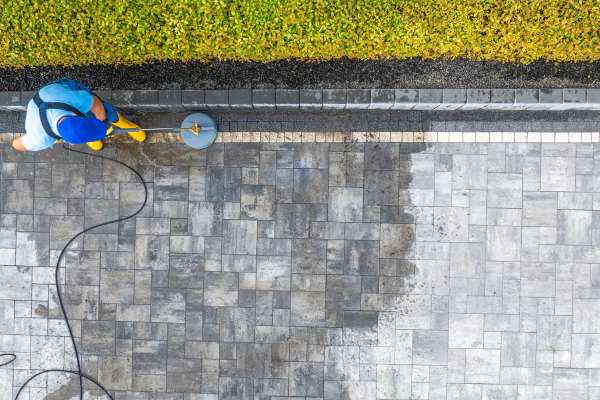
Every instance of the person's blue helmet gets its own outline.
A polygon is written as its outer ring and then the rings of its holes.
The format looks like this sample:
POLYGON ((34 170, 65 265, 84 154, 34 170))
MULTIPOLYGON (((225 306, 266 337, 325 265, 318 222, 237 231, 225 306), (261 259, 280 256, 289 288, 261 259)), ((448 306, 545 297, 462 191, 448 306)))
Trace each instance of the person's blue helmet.
POLYGON ((58 132, 64 141, 73 144, 81 144, 101 140, 106 136, 107 128, 105 123, 95 118, 90 118, 75 116, 64 118, 58 125, 58 132))

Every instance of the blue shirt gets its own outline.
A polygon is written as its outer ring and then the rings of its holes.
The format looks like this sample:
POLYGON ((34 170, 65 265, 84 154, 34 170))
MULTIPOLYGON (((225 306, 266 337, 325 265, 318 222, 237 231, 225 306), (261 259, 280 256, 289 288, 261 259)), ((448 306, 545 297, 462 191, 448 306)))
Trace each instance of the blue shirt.
MULTIPOLYGON (((79 91, 65 83, 53 83, 42 88, 39 92, 41 99, 46 102, 60 102, 68 104, 76 108, 85 114, 91 111, 93 100, 93 95, 82 87, 79 91)), ((25 127, 26 133, 22 138, 22 142, 26 149, 32 151, 37 151, 52 147, 57 140, 46 134, 41 122, 38 108, 34 101, 30 100, 27 107, 27 112, 25 122, 25 127)), ((47 110, 47 117, 52 130, 56 135, 60 136, 57 126, 59 121, 62 117, 75 115, 68 111, 53 109, 47 110)))

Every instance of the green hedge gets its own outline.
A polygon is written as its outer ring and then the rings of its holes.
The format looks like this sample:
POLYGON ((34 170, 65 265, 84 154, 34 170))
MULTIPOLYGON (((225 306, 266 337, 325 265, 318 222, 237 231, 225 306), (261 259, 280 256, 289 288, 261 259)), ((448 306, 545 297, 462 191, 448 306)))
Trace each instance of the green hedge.
POLYGON ((292 58, 314 60, 344 57, 364 59, 424 57, 428 59, 465 57, 476 60, 514 61, 527 63, 540 59, 555 61, 591 61, 600 59, 600 0, 208 0, 0 0, 0 66, 9 67, 39 65, 77 65, 95 63, 140 63, 150 60, 211 60, 215 59, 267 61, 292 58))

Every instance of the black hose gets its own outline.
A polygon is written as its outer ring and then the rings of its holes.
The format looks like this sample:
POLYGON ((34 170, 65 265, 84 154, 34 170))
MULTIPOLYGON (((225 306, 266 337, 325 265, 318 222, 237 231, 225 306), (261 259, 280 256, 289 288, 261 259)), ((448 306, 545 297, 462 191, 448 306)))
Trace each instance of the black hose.
MULTIPOLYGON (((75 375, 79 377, 80 399, 83 400, 83 378, 93 383, 99 388, 108 396, 110 400, 114 400, 108 390, 97 381, 91 377, 82 372, 79 353, 75 340, 71 325, 62 298, 59 282, 59 273, 60 263, 67 249, 73 241, 83 234, 99 227, 124 221, 133 218, 141 212, 147 203, 148 195, 148 188, 140 173, 135 169, 127 164, 117 159, 99 154, 84 152, 67 146, 63 144, 65 150, 106 160, 120 164, 135 174, 142 184, 144 189, 144 200, 141 206, 134 212, 128 216, 115 219, 97 224, 84 229, 73 236, 62 249, 56 263, 55 272, 55 285, 59 302, 60 308, 67 326, 70 339, 73 347, 77 365, 77 370, 55 369, 44 370, 35 374, 25 381, 22 386, 18 390, 14 400, 18 400, 22 392, 30 382, 38 376, 53 372, 57 372, 75 375)), ((12 353, 0 354, 0 360, 6 356, 10 359, 0 364, 0 367, 10 364, 16 359, 16 355, 12 353)))

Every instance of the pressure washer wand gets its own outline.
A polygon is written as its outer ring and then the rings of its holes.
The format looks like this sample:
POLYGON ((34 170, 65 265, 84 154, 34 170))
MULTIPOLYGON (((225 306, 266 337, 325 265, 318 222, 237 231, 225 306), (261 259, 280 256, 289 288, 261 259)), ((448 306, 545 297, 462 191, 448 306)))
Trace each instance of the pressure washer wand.
MULTIPOLYGON (((176 128, 172 127, 164 128, 142 128, 143 131, 153 131, 174 132, 178 133, 185 132, 190 132, 198 136, 202 128, 196 124, 191 127, 187 128, 176 128)), ((112 134, 125 134, 133 132, 136 132, 140 130, 140 128, 121 128, 113 127, 112 134)))

